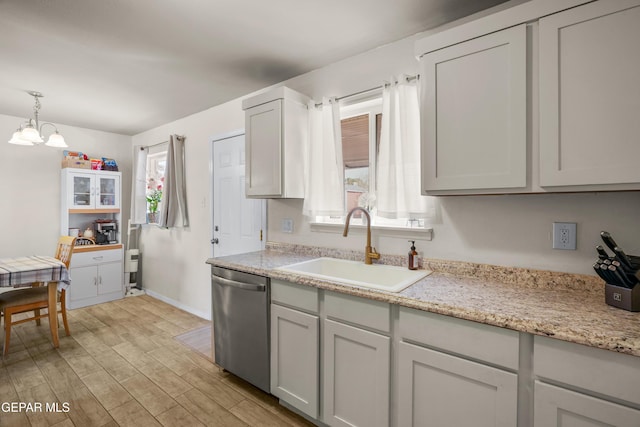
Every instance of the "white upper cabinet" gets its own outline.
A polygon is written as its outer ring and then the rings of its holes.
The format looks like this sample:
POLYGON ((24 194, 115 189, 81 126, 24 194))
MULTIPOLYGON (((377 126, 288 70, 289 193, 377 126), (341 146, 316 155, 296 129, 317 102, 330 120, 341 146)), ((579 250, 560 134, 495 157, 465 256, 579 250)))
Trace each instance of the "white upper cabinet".
POLYGON ((120 172, 110 172, 73 169, 63 169, 62 176, 62 181, 65 197, 63 201, 63 208, 74 209, 120 209, 120 172))
MULTIPOLYGON (((542 18, 539 23, 540 135, 540 186, 572 186, 605 185, 612 189, 640 189, 640 81, 640 0, 608 0, 595 2, 542 18)), ((546 188, 547 191, 557 191, 563 188, 546 188)))
POLYGON ((527 185, 527 27, 523 24, 422 55, 420 60, 421 74, 423 81, 421 105, 422 149, 422 194, 459 194, 459 190, 477 190, 473 192, 522 192, 527 185))
POLYGON ((243 110, 245 110, 246 156, 245 162, 246 174, 246 196, 256 198, 304 198, 304 160, 303 155, 308 136, 308 115, 307 104, 309 98, 284 86, 269 92, 261 94, 243 101, 243 110))

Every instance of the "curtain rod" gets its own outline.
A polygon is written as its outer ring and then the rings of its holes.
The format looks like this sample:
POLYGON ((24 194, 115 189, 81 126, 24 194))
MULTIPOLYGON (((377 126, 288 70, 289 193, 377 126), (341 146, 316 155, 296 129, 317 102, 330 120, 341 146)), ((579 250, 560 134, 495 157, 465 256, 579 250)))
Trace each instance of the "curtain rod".
MULTIPOLYGON (((342 97, 336 97, 335 100, 338 101, 359 95, 376 90, 379 90, 390 85, 390 83, 386 83, 381 86, 374 87, 353 93, 341 96, 342 97)), ((406 77, 406 81, 409 82, 415 80, 419 80, 419 75, 411 75, 406 77)), ((314 107, 319 107, 323 105, 322 103, 316 103, 314 107)))
MULTIPOLYGON (((164 144, 168 144, 169 140, 161 142, 155 144, 143 146, 140 146, 140 150, 144 150, 146 148, 150 148, 164 144)), ((183 135, 177 135, 178 138, 180 138, 184 139, 186 137, 183 135)))

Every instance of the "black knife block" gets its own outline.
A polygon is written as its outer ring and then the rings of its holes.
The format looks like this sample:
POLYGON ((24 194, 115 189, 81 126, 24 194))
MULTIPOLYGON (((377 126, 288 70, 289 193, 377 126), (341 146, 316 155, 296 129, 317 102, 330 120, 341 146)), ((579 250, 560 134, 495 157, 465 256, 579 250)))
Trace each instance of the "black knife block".
POLYGON ((618 286, 607 283, 605 286, 605 302, 609 305, 629 311, 634 312, 640 312, 640 284, 636 285, 632 289, 618 286))

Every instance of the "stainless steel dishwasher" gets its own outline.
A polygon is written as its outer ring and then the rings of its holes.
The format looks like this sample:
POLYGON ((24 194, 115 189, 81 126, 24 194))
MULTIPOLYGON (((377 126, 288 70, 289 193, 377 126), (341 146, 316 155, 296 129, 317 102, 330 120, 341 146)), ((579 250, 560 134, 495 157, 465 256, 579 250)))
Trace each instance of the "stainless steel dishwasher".
POLYGON ((215 361, 219 366, 245 380, 270 394, 269 310, 270 291, 269 278, 219 267, 212 266, 212 300, 215 361))

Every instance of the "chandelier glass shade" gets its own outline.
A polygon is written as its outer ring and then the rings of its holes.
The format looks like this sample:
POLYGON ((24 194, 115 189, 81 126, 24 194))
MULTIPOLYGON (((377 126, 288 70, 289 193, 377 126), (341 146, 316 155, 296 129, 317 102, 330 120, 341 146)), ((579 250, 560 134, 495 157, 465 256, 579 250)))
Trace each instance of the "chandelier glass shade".
POLYGON ((54 127, 54 131, 49 137, 45 145, 56 148, 64 148, 68 147, 62 135, 60 135, 57 128, 54 124, 47 122, 39 123, 39 112, 41 105, 39 99, 44 96, 39 92, 30 91, 29 94, 35 98, 34 113, 35 119, 29 119, 14 132, 11 138, 8 142, 11 144, 28 146, 39 145, 45 142, 42 136, 42 128, 47 125, 54 127))

